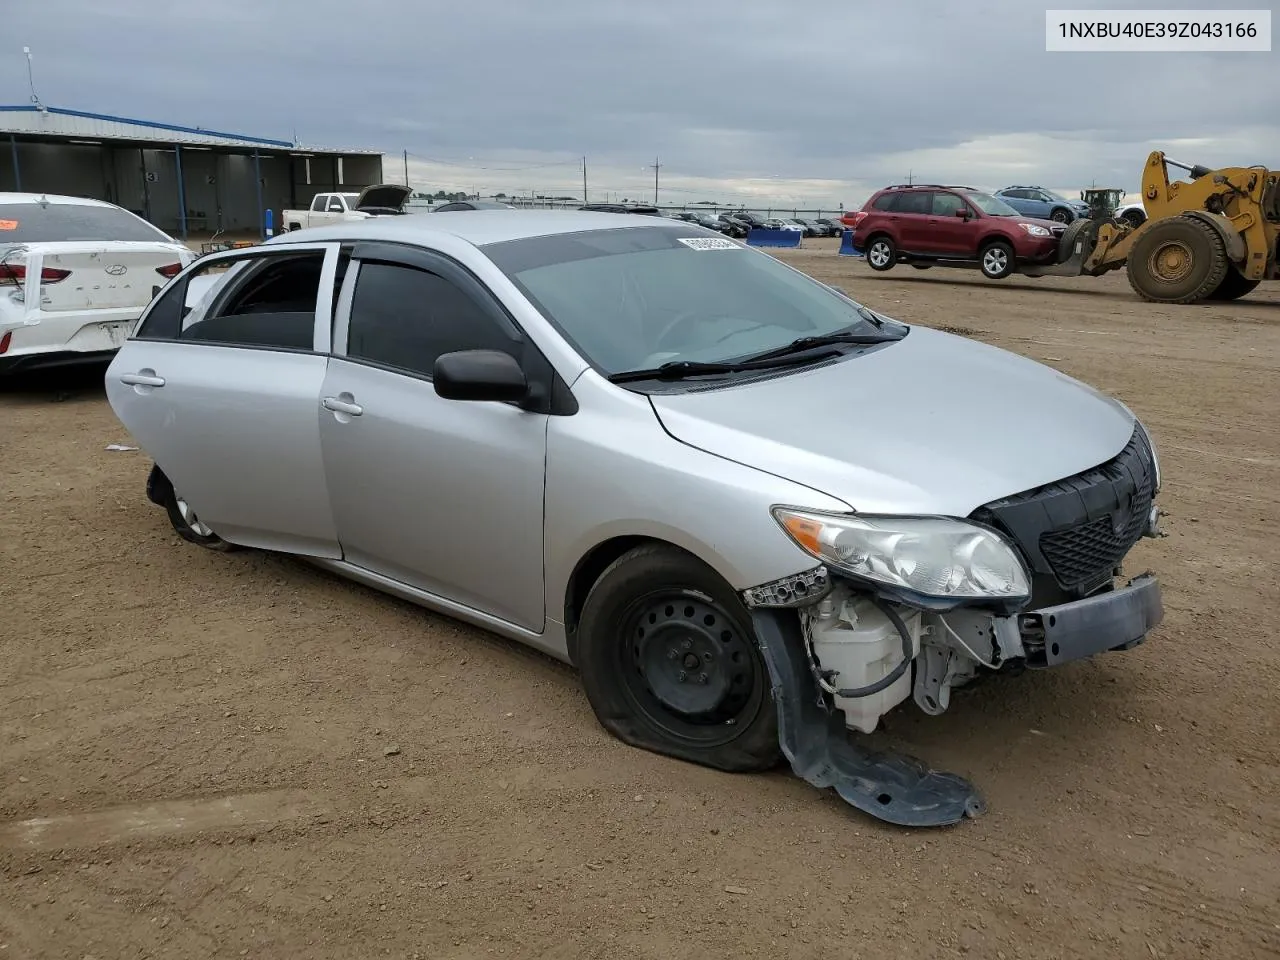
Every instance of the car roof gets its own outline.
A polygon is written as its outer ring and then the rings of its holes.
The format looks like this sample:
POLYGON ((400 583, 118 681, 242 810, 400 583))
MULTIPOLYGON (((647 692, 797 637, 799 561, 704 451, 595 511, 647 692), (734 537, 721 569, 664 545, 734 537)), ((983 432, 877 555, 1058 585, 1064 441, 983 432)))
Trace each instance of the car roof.
POLYGON ((664 218, 634 217, 604 212, 514 209, 453 211, 374 218, 287 232, 265 242, 274 245, 344 239, 376 239, 413 243, 427 242, 441 235, 450 235, 476 246, 515 240, 593 230, 652 228, 665 222, 674 227, 675 223, 664 218))
POLYGON ((63 205, 73 205, 103 207, 116 207, 116 205, 105 201, 89 198, 62 195, 19 192, 0 192, 0 203, 45 203, 63 205))

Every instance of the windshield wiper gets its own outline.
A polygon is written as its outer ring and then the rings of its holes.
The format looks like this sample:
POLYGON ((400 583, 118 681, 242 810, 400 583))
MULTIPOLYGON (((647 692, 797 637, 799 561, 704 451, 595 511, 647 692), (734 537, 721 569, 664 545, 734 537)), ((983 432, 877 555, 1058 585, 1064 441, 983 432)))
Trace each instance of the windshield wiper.
POLYGON ((902 337, 880 333, 869 334, 846 331, 814 336, 800 337, 782 346, 749 357, 745 362, 768 361, 803 353, 816 348, 840 344, 871 345, 896 341, 902 337))
MULTIPOLYGON (((825 354, 814 356, 792 355, 788 353, 775 356, 761 355, 738 361, 718 362, 686 361, 670 361, 655 367, 632 370, 611 374, 607 378, 610 382, 619 383, 648 380, 678 380, 693 376, 726 373, 744 372, 759 369, 768 369, 795 364, 810 363, 822 358, 825 354)), ((885 338, 879 338, 873 342, 880 342, 885 338)))

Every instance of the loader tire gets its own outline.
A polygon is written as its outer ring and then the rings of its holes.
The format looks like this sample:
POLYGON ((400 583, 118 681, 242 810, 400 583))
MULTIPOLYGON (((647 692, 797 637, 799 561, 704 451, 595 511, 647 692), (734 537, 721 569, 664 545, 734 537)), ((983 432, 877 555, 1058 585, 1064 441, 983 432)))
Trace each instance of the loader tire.
POLYGON ((1149 303, 1189 304, 1205 299, 1217 289, 1232 268, 1222 238, 1212 226, 1199 218, 1179 215, 1148 224, 1129 252, 1127 274, 1132 290, 1149 303))
POLYGON ((1249 279, 1234 268, 1229 268, 1223 280, 1215 290, 1206 297, 1206 299, 1216 301, 1229 301, 1241 298, 1252 292, 1260 283, 1260 279, 1249 279))
POLYGON ((1063 233, 1059 240, 1056 263, 1061 264, 1070 259, 1074 252, 1076 241, 1083 237, 1087 238, 1090 231, 1096 235, 1096 223, 1087 217, 1081 217, 1072 222, 1063 233))

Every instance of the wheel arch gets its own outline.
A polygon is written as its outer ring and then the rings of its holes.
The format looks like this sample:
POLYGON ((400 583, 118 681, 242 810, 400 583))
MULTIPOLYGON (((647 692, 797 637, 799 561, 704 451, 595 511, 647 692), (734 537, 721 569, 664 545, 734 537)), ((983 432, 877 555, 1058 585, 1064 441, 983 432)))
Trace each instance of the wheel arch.
POLYGON ((734 573, 710 547, 704 544, 691 542, 687 534, 680 537, 681 543, 657 530, 647 532, 617 533, 600 540, 578 559, 563 588, 563 619, 567 652, 571 663, 578 663, 578 627, 583 606, 592 588, 609 566, 622 556, 639 546, 663 546, 678 550, 703 564, 726 582, 735 593, 739 590, 733 586, 734 573))
POLYGON ((995 242, 1000 242, 1008 246, 1012 252, 1014 258, 1017 258, 1017 248, 1013 239, 1005 233, 996 230, 984 234, 979 238, 975 253, 979 256, 986 247, 995 242))
POLYGON ((157 463, 153 464, 146 483, 146 495, 151 502, 160 506, 165 506, 168 498, 173 492, 172 483, 157 463))

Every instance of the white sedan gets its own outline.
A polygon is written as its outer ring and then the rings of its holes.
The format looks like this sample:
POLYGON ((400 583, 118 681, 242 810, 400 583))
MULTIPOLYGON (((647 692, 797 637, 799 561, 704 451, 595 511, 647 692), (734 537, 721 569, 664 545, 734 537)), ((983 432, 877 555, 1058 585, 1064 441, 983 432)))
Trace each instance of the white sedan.
POLYGON ((109 359, 132 332, 141 313, 159 289, 197 257, 193 251, 138 216, 114 204, 85 198, 23 193, 0 193, 0 373, 109 359))

